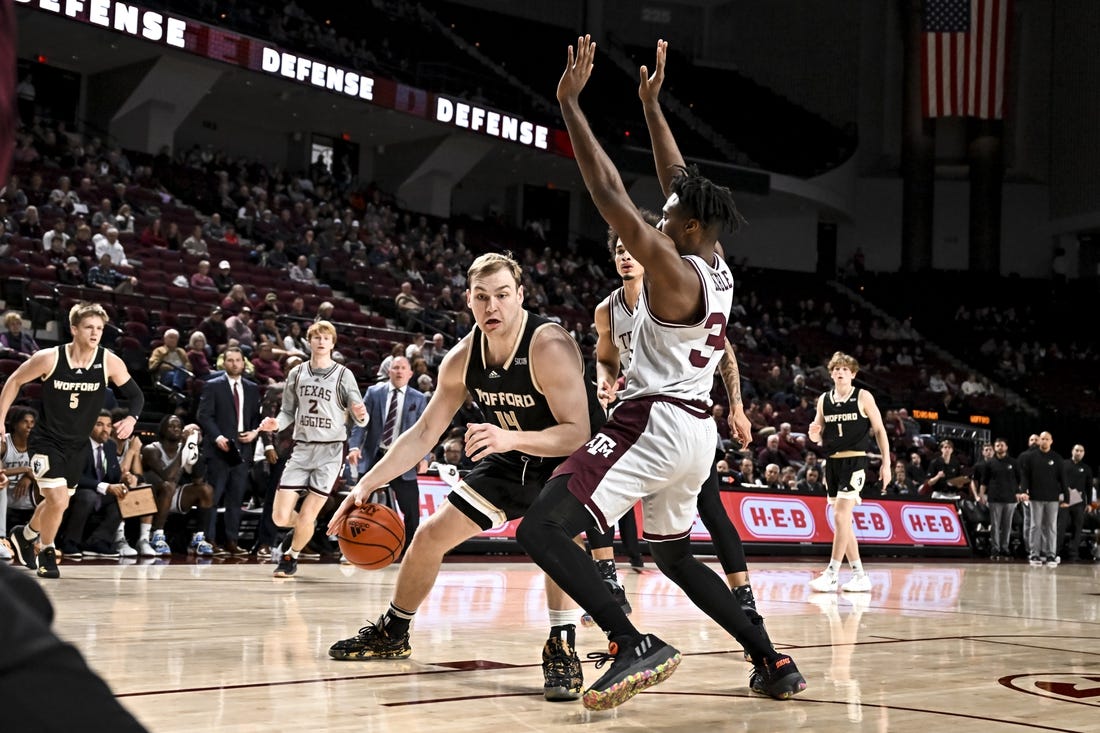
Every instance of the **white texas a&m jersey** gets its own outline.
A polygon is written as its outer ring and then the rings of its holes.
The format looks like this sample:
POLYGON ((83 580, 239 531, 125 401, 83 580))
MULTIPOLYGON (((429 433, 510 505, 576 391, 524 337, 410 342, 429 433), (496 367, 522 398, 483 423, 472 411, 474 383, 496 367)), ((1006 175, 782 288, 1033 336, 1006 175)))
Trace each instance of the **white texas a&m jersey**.
POLYGON ((629 368, 631 361, 633 332, 638 311, 637 307, 631 308, 627 302, 625 288, 621 287, 608 296, 608 304, 609 328, 612 340, 618 350, 621 373, 625 374, 629 368))
POLYGON ((620 397, 625 400, 651 395, 699 401, 709 404, 714 373, 724 353, 727 320, 732 306, 734 284, 732 274, 726 262, 716 255, 712 255, 712 265, 696 255, 684 255, 684 259, 696 269, 703 287, 704 314, 699 323, 684 325, 661 322, 651 312, 647 302, 655 296, 645 288, 638 301, 630 344, 630 363, 626 373, 626 385, 620 397))

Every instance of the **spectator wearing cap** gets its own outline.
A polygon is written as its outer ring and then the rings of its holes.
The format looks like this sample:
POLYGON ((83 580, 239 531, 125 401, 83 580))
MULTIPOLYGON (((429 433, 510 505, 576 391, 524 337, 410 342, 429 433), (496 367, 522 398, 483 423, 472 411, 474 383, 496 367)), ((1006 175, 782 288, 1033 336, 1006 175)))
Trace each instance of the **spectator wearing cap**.
POLYGON ((202 260, 198 263, 196 272, 190 276, 189 284, 191 289, 205 291, 216 291, 217 287, 214 280, 210 274, 210 263, 206 260, 202 260))
POLYGON ((75 256, 68 256, 63 267, 58 274, 60 284, 79 287, 84 285, 86 281, 86 274, 83 269, 80 260, 75 256))
POLYGON ((252 312, 250 306, 242 306, 236 315, 228 317, 225 323, 229 340, 236 340, 246 356, 250 356, 255 346, 255 338, 251 328, 252 312))
POLYGON ((281 345, 282 339, 276 320, 276 315, 274 311, 264 309, 260 315, 260 323, 256 326, 255 333, 258 342, 267 341, 277 345, 281 345))
POLYGON ((218 265, 218 270, 213 276, 213 281, 218 291, 224 293, 228 293, 235 284, 235 282, 231 274, 231 268, 230 263, 226 260, 221 260, 218 265))
POLYGON ((190 254, 201 257, 207 257, 209 254, 208 246, 203 237, 203 229, 201 224, 196 224, 193 229, 191 236, 185 239, 181 246, 184 251, 190 254))
POLYGON ((224 319, 224 312, 221 307, 217 306, 212 309, 209 316, 202 321, 198 326, 196 330, 202 333, 206 338, 208 343, 212 348, 214 354, 219 352, 226 346, 228 339, 228 335, 227 326, 224 319))

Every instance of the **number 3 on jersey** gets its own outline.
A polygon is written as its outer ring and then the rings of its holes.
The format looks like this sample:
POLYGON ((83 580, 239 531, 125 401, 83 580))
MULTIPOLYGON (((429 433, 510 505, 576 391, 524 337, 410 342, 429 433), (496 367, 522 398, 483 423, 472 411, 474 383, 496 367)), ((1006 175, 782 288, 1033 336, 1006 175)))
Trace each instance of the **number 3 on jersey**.
POLYGON ((706 349, 693 349, 689 355, 689 361, 693 367, 701 368, 706 367, 715 351, 724 351, 727 317, 721 313, 715 312, 710 314, 704 325, 711 332, 705 341, 706 349))

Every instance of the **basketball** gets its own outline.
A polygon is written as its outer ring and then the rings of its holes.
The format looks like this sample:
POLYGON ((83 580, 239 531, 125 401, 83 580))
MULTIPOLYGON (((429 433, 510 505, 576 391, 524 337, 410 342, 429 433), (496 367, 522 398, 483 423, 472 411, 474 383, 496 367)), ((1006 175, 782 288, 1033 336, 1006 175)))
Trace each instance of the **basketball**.
POLYGON ((361 569, 374 570, 386 567, 399 557, 405 542, 404 522, 395 510, 381 504, 369 503, 355 509, 346 517, 337 534, 339 548, 349 563, 361 569))

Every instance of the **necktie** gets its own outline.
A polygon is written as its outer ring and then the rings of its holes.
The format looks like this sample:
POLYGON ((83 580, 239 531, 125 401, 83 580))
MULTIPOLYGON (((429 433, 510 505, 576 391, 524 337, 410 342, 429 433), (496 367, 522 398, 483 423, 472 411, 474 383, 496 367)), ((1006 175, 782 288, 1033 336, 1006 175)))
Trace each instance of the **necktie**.
POLYGON ((96 451, 97 451, 96 462, 96 470, 98 481, 103 481, 105 474, 105 460, 103 450, 103 445, 98 445, 96 451))
POLYGON ((239 418, 241 411, 241 405, 239 389, 239 382, 234 381, 233 386, 233 397, 236 414, 239 422, 239 418))
POLYGON ((382 438, 382 445, 388 448, 392 444, 396 424, 397 412, 397 405, 399 393, 398 389, 392 389, 390 393, 390 399, 386 417, 384 424, 382 438))

